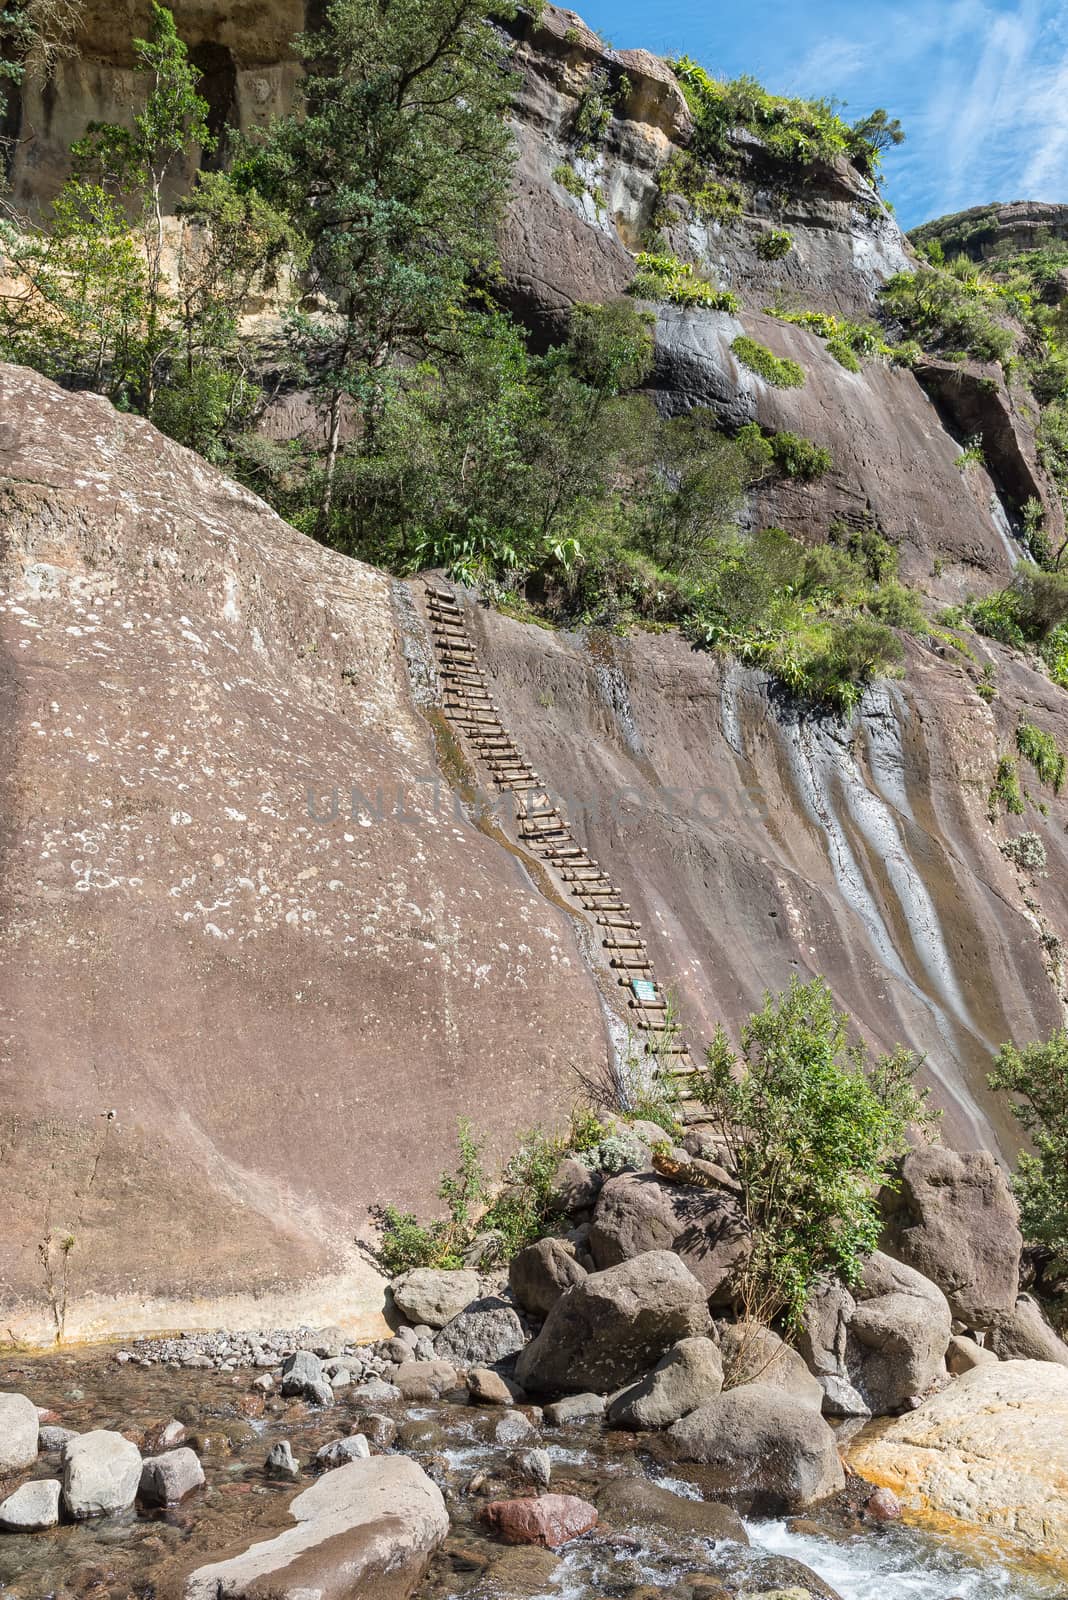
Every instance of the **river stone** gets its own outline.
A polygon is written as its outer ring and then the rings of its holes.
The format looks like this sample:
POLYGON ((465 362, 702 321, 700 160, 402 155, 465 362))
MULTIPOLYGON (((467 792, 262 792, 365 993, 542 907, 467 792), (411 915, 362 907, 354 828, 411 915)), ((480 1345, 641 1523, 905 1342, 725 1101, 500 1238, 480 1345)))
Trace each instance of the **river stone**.
POLYGON ((284 1439, 275 1442, 270 1448, 264 1463, 265 1474, 272 1478, 295 1481, 299 1478, 301 1470, 300 1462, 294 1456, 290 1442, 284 1439))
POLYGON ((62 1452, 62 1483, 64 1508, 69 1518, 80 1520, 126 1510, 134 1504, 141 1482, 142 1460, 138 1447, 118 1433, 105 1430, 92 1430, 67 1442, 62 1452))
POLYGON ((799 1402, 820 1411, 824 1401, 824 1390, 819 1380, 809 1370, 803 1358, 770 1329, 758 1323, 719 1323, 718 1328, 723 1371, 728 1385, 733 1388, 753 1383, 781 1389, 799 1402))
POLYGON ((509 1464, 521 1480, 531 1483, 541 1490, 547 1489, 551 1480, 552 1465, 550 1456, 547 1450, 540 1448, 518 1451, 510 1459, 509 1464))
POLYGON ((324 1445, 316 1453, 316 1461, 327 1468, 341 1466, 352 1460, 370 1458, 372 1453, 368 1439, 360 1432, 324 1445))
POLYGON ((473 1303, 440 1330, 434 1339, 434 1352, 439 1360, 449 1361, 461 1368, 471 1366, 492 1367, 518 1353, 526 1343, 526 1334, 515 1310, 497 1297, 489 1297, 473 1303))
POLYGON ((1068 1370, 1054 1363, 1010 1360, 976 1368, 928 1400, 922 1407, 889 1423, 877 1436, 853 1443, 848 1464, 871 1483, 894 1490, 906 1511, 937 1514, 938 1522, 968 1536, 979 1530, 1027 1556, 1068 1564, 1068 1370))
POLYGON ((77 1431, 54 1425, 46 1425, 39 1428, 38 1445, 39 1451, 43 1453, 51 1453, 60 1451, 68 1441, 78 1436, 77 1431))
POLYGON ((817 1411, 773 1386, 756 1383, 727 1391, 671 1426, 665 1438, 665 1452, 682 1461, 701 1463, 711 1469, 712 1487, 759 1512, 776 1513, 797 1510, 825 1498, 843 1488, 845 1479, 832 1432, 817 1411))
POLYGON ((377 1450, 385 1451, 392 1445, 397 1436, 397 1424, 392 1418, 380 1413, 364 1413, 357 1418, 357 1428, 377 1450))
POLYGON ((404 1456, 381 1456, 358 1460, 328 1472, 293 1500, 288 1508, 296 1524, 272 1539, 258 1541, 238 1556, 201 1567, 187 1579, 183 1600, 260 1600, 268 1594, 274 1600, 346 1600, 372 1595, 375 1600, 407 1600, 420 1582, 432 1556, 449 1531, 449 1520, 440 1491, 417 1463, 404 1456))
POLYGON ((1068 1367, 1068 1345, 1057 1334, 1046 1320, 1038 1303, 1027 1294, 1018 1296, 1012 1314, 988 1336, 988 1347, 1002 1360, 1045 1361, 1068 1367))
POLYGON ((733 1508, 716 1501, 695 1501, 681 1496, 642 1477, 630 1476, 611 1480, 602 1488, 597 1497, 598 1508, 605 1521, 620 1529, 636 1526, 643 1529, 653 1528, 689 1538, 728 1540, 748 1546, 749 1538, 741 1518, 733 1508))
POLYGON ((425 1362, 412 1360, 399 1367, 394 1375, 396 1389, 405 1400, 412 1401, 436 1400, 458 1386, 459 1378, 456 1368, 450 1363, 442 1360, 425 1362))
POLYGON ((598 1199, 590 1230, 589 1247, 597 1268, 606 1269, 650 1251, 673 1251, 700 1282, 713 1302, 729 1299, 731 1274, 749 1255, 750 1239, 743 1214, 734 1196, 725 1191, 672 1184, 650 1172, 626 1172, 606 1182, 598 1199))
POLYGON ((532 1544, 556 1549, 598 1525, 598 1512, 594 1506, 573 1495, 546 1494, 539 1497, 492 1502, 483 1510, 483 1519, 508 1544, 532 1544))
POLYGON ((710 1324, 705 1287, 673 1253, 657 1249, 604 1271, 593 1273, 564 1293, 553 1306, 540 1333, 520 1354, 515 1375, 524 1388, 537 1391, 612 1391, 633 1381, 654 1365, 678 1339, 707 1334, 710 1324))
POLYGON ((552 1426, 563 1426, 587 1420, 592 1417, 604 1415, 606 1403, 604 1397, 592 1392, 567 1396, 545 1407, 544 1412, 545 1420, 552 1426))
POLYGON ((281 1393, 288 1396, 298 1395, 320 1405, 330 1405, 333 1400, 333 1390, 326 1376, 321 1359, 313 1351, 302 1349, 287 1357, 282 1366, 281 1393))
POLYGON ((839 1593, 805 1564, 791 1557, 776 1554, 761 1556, 753 1554, 746 1562, 744 1586, 740 1593, 740 1600, 841 1600, 839 1593))
POLYGON ((552 1199, 559 1210, 569 1214, 587 1211, 594 1206, 603 1183, 603 1177, 599 1172, 592 1170, 573 1157, 562 1158, 555 1172, 552 1185, 552 1199))
POLYGON ((449 1322, 482 1293, 482 1278, 473 1270, 448 1270, 416 1267, 393 1280, 391 1287, 395 1305, 405 1319, 413 1325, 423 1324, 433 1329, 439 1329, 449 1322))
POLYGON ((34 1462, 38 1454, 39 1420, 37 1407, 24 1395, 17 1393, 0 1393, 0 1476, 18 1471, 34 1462))
POLYGON ((521 1393, 517 1386, 511 1383, 501 1375, 487 1368, 475 1367, 468 1372, 467 1381, 472 1403, 483 1405, 512 1406, 521 1393))
POLYGON ((575 1258, 574 1250, 558 1239, 545 1238, 518 1252, 509 1265, 509 1283, 517 1304, 536 1318, 544 1318, 563 1292, 587 1276, 586 1271, 575 1258))
POLYGON ((61 1490, 60 1481, 53 1479, 38 1479, 23 1484, 0 1503, 0 1529, 16 1533, 32 1533, 50 1528, 58 1524, 61 1490))
POLYGON ((139 1493, 141 1500, 147 1504, 160 1505, 176 1504, 205 1483, 205 1477, 199 1458, 191 1448, 179 1447, 168 1451, 162 1455, 145 1459, 142 1468, 139 1493))
POLYGON ((608 1410, 609 1423, 614 1426, 638 1430, 664 1428, 719 1394, 723 1386, 723 1363, 719 1348, 711 1339, 694 1337, 681 1341, 672 1347, 647 1377, 615 1397, 608 1410))
POLYGON ((1018 1210, 1005 1174, 992 1154, 986 1151, 960 1153, 944 1145, 924 1145, 910 1152, 901 1163, 901 1185, 880 1195, 885 1221, 882 1250, 920 1272, 945 1293, 953 1316, 970 1328, 987 1331, 1013 1312, 1018 1291, 1022 1239, 1018 1223, 1018 1210))
POLYGON ((393 1404, 399 1402, 403 1397, 400 1390, 395 1384, 374 1377, 355 1388, 347 1398, 351 1402, 358 1402, 376 1405, 393 1404))
POLYGON ((494 1430, 494 1438, 496 1443, 503 1446, 515 1446, 530 1440, 535 1430, 529 1418, 521 1411, 512 1410, 505 1413, 496 1424, 494 1430))

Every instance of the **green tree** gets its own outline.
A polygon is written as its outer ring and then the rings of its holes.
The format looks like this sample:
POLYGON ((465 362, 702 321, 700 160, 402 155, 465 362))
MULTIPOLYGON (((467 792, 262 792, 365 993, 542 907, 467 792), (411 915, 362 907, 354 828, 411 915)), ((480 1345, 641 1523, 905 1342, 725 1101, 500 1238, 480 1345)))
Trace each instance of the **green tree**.
POLYGON ((878 176, 882 156, 887 149, 903 144, 906 136, 898 118, 890 118, 885 108, 878 108, 852 125, 849 135, 849 155, 861 171, 873 178, 878 176))
POLYGON ((1020 1204, 1022 1229, 1027 1241, 1046 1247, 1057 1257, 1068 1262, 1068 1028, 1055 1031, 1046 1042, 1029 1045, 1020 1050, 1006 1043, 998 1053, 989 1081, 992 1088, 1013 1095, 1012 1112, 1029 1137, 1034 1150, 1020 1155, 1012 1184, 1020 1204))
POLYGON ((513 148, 506 123, 511 91, 504 47, 491 19, 512 14, 506 0, 333 0, 323 33, 302 40, 300 50, 309 68, 304 108, 275 126, 260 156, 260 181, 294 218, 309 243, 310 289, 330 306, 321 313, 309 313, 293 325, 327 407, 327 442, 320 511, 322 533, 329 528, 345 402, 359 414, 360 449, 372 450, 397 357, 422 359, 453 323, 475 273, 488 271, 493 259, 493 228, 507 190, 513 148))
POLYGON ((185 159, 194 152, 211 151, 216 143, 207 125, 209 106, 197 89, 201 74, 189 61, 187 48, 177 33, 172 12, 151 0, 151 38, 134 42, 136 65, 149 76, 146 103, 129 128, 105 123, 91 123, 86 136, 73 147, 76 175, 93 176, 131 210, 141 233, 146 267, 146 292, 141 408, 150 413, 155 399, 161 367, 173 352, 171 309, 165 271, 165 194, 185 159))
POLYGON ((906 1150, 909 1125, 931 1121, 914 1081, 919 1061, 905 1049, 871 1062, 863 1046, 848 1044, 848 1018, 836 1009, 829 986, 819 977, 804 985, 796 979, 784 995, 766 995, 763 1008, 742 1027, 740 1053, 733 1049, 722 1026, 717 1031, 694 1089, 726 1145, 743 1190, 743 1207, 753 1239, 753 1252, 739 1279, 738 1292, 747 1320, 767 1321, 780 1314, 796 1326, 816 1278, 830 1272, 849 1285, 857 1282, 865 1259, 876 1248, 882 1224, 877 1192, 892 1182, 894 1161, 906 1150))

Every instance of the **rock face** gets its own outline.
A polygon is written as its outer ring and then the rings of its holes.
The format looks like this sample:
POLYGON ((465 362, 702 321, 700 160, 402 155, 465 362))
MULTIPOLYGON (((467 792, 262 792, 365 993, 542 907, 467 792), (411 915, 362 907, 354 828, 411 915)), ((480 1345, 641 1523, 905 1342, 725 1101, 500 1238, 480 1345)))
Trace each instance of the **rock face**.
POLYGON ((231 1559, 199 1568, 187 1580, 183 1600, 216 1600, 220 1594, 231 1600, 251 1600, 270 1593, 272 1600, 303 1600, 312 1593, 320 1600, 409 1600, 433 1554, 448 1532, 449 1520, 440 1491, 414 1461, 400 1455, 356 1461, 327 1473, 289 1504, 295 1526, 231 1559))
POLYGON ((993 1332, 988 1341, 989 1348, 1002 1360, 1016 1360, 1037 1361, 1068 1366, 1068 1345, 1047 1322, 1037 1302, 1030 1295, 1020 1295, 1011 1314, 993 1332))
POLYGON ((1001 1168, 987 1151, 961 1154, 939 1145, 916 1149, 902 1161, 901 1188, 884 1195, 885 1228, 882 1248, 935 1283, 946 1294, 953 1317, 977 1331, 992 1328, 1013 1312, 1019 1287, 1021 1241, 1016 1204, 1001 1168))
POLYGON ((713 1304, 728 1294, 731 1271, 745 1260, 751 1247, 743 1216, 736 1199, 729 1193, 667 1183, 649 1172, 625 1173, 606 1182, 599 1196, 590 1229, 589 1247, 597 1268, 609 1268, 650 1250, 674 1251, 704 1287, 713 1304))
POLYGON ((64 1510, 74 1521, 126 1510, 133 1505, 141 1483, 142 1459, 138 1448, 120 1434, 104 1430, 94 1430, 76 1437, 64 1446, 62 1458, 62 1490, 64 1510))
POLYGON ((1011 1361, 974 1369, 916 1411, 893 1422, 879 1436, 855 1446, 849 1458, 852 1468, 873 1483, 892 1489, 909 1511, 936 1513, 943 1528, 948 1518, 967 1533, 980 1529, 1030 1555, 1040 1548, 1046 1558, 1068 1563, 1068 1373, 1059 1366, 1037 1361, 1011 1361))
POLYGON ((672 1347, 645 1379, 615 1397, 609 1409, 609 1420, 613 1425, 638 1430, 665 1427, 718 1395, 723 1388, 723 1362, 720 1348, 709 1339, 696 1337, 682 1340, 672 1347))
POLYGON ((521 1353, 515 1375, 523 1387, 538 1391, 593 1389, 602 1393, 632 1381, 655 1364, 671 1346, 686 1337, 706 1334, 710 1321, 704 1288, 677 1257, 665 1251, 652 1251, 611 1269, 591 1274, 560 1297, 551 1310, 540 1333, 521 1353))
POLYGON ((15 1393, 2 1393, 0 1397, 0 1476, 15 1472, 33 1463, 37 1458, 39 1439, 39 1420, 36 1406, 25 1396, 15 1393))
POLYGON ((726 1392, 672 1425, 664 1441, 677 1460, 702 1463, 711 1470, 713 1486, 744 1505, 762 1511, 795 1510, 829 1496, 844 1486, 844 1474, 831 1430, 814 1408, 800 1404, 781 1390, 757 1382, 726 1392))
POLYGON ((389 579, 300 537, 254 497, 140 421, 87 394, 68 395, 26 370, 0 370, 0 702, 0 900, 23 908, 3 924, 5 1079, 5 1191, 0 1232, 0 1308, 12 1335, 49 1342, 57 1331, 35 1245, 50 1233, 51 1272, 68 1272, 66 1337, 163 1327, 325 1324, 379 1332, 382 1284, 351 1242, 372 1201, 431 1206, 444 1158, 442 1132, 473 1106, 498 1147, 572 1098, 572 1064, 596 1075, 608 1060, 603 1018, 568 915, 531 888, 516 859, 458 814, 447 786, 435 790, 435 746, 399 649, 405 623, 389 579), (345 1099, 376 1138, 356 1141, 338 1107, 340 1061, 345 1060, 345 1099), (532 999, 502 1007, 501 992, 532 999))
POLYGON ((837 1284, 816 1289, 805 1312, 799 1350, 815 1376, 842 1379, 854 1387, 873 1414, 885 1414, 924 1393, 942 1372, 953 1324, 948 1303, 940 1290, 918 1272, 877 1252, 869 1261, 855 1295, 837 1284))

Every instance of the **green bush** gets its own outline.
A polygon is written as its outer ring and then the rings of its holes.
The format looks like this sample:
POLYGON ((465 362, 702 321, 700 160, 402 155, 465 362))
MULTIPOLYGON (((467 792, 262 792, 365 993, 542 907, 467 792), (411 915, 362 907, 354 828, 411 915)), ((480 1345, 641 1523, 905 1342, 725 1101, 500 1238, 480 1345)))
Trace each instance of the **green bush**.
POLYGON ((1047 854, 1045 846, 1040 837, 1033 832, 1025 832, 1006 842, 1001 847, 1002 853, 1023 870, 1036 874, 1044 873, 1047 863, 1047 854))
POLYGON ((742 77, 729 81, 716 80, 688 56, 671 62, 695 121, 694 149, 703 162, 729 162, 734 154, 730 136, 740 126, 756 136, 772 156, 788 167, 799 168, 849 151, 852 132, 825 101, 793 99, 768 93, 753 77, 742 77))
MULTIPOLYGON (((604 1129, 591 1112, 583 1108, 573 1112, 568 1132, 554 1135, 537 1128, 523 1136, 511 1157, 504 1164, 497 1184, 490 1185, 481 1160, 484 1141, 476 1137, 467 1119, 458 1124, 459 1161, 454 1173, 443 1173, 437 1190, 446 1207, 447 1216, 427 1223, 390 1205, 373 1210, 380 1229, 377 1256, 384 1272, 392 1277, 413 1267, 458 1268, 477 1235, 495 1235, 493 1254, 497 1261, 506 1262, 518 1251, 550 1231, 559 1218, 552 1197, 552 1179, 559 1162, 568 1151, 582 1152, 596 1147, 604 1137, 604 1129)), ((480 1253, 480 1265, 488 1256, 480 1253)))
POLYGON ((972 465, 985 466, 985 457, 982 437, 978 435, 968 441, 966 445, 957 458, 956 465, 963 472, 972 465))
POLYGON ((1045 1043, 1034 1043, 1020 1050, 1006 1043, 999 1052, 989 1080, 992 1088, 1013 1095, 1012 1111, 1027 1135, 1033 1151, 1020 1156, 1013 1182, 1021 1213, 1021 1225, 1026 1241, 1049 1249, 1060 1261, 1068 1261, 1068 1030, 1059 1029, 1045 1043))
POLYGON ((1041 781, 1052 786, 1056 794, 1060 793, 1064 783, 1068 761, 1052 735, 1029 723, 1020 723, 1016 733, 1016 743, 1019 753, 1031 764, 1041 781))
POLYGON ((560 185, 575 198, 582 199, 586 193, 586 184, 574 167, 568 163, 561 163, 554 168, 552 175, 553 181, 560 185))
POLYGON ((789 231, 782 229, 773 229, 761 235, 756 245, 756 253, 762 260, 773 261, 783 259, 793 247, 793 237, 789 231))
POLYGON ((732 341, 731 349, 741 363, 773 386, 781 388, 802 387, 805 381, 804 369, 797 363, 789 359, 777 357, 765 346, 747 336, 738 336, 732 341))
POLYGON ((677 195, 686 200, 700 221, 727 224, 742 215, 747 193, 739 183, 713 178, 691 150, 675 151, 658 173, 657 179, 660 198, 655 217, 658 226, 664 225, 669 218, 664 203, 666 197, 677 195))
POLYGON ((898 364, 911 365, 917 352, 910 348, 888 345, 879 328, 870 323, 853 322, 829 313, 816 311, 790 311, 777 306, 765 307, 766 313, 788 323, 804 327, 827 341, 828 350, 841 365, 852 372, 861 371, 861 356, 879 357, 898 364))
POLYGON ((903 1048, 872 1063, 862 1045, 848 1044, 849 1018, 836 1009, 829 986, 820 978, 803 985, 795 978, 786 994, 765 996, 763 1009, 743 1025, 738 1053, 719 1027, 693 1089, 727 1148, 742 1187, 742 1204, 754 1241, 753 1254, 738 1278, 738 1294, 746 1319, 768 1322, 779 1315, 796 1328, 816 1281, 827 1273, 849 1285, 858 1283, 866 1258, 876 1249, 883 1224, 877 1194, 894 1183, 894 1163, 908 1147, 909 1126, 930 1123, 923 1096, 913 1086, 919 1061, 903 1048))
POLYGON ((683 262, 671 255, 642 252, 636 258, 637 273, 627 292, 635 297, 733 313, 739 309, 739 299, 733 293, 718 288, 698 273, 691 264, 683 262))
POLYGON ((927 346, 950 352, 960 352, 981 361, 1005 362, 1013 352, 1014 338, 1012 331, 997 320, 998 300, 996 289, 979 276, 972 280, 963 280, 951 270, 927 266, 893 276, 880 292, 883 308, 903 325, 908 333, 927 346))
POLYGON ((829 450, 798 434, 785 430, 773 434, 769 441, 775 466, 786 476, 806 482, 816 481, 831 469, 832 461, 829 450))
POLYGON ((1002 805, 1008 813, 1015 815, 1023 815, 1025 808, 1024 800, 1020 785, 1017 763, 1011 756, 1003 755, 998 761, 988 799, 988 807, 991 820, 995 820, 1002 805))

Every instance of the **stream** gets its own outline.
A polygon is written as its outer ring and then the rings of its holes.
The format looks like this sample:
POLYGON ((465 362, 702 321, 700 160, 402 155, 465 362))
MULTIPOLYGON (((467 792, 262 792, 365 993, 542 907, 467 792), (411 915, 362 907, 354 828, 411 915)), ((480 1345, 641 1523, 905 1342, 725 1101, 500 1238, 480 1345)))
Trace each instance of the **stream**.
MULTIPOLYGON (((502 1546, 482 1525, 480 1514, 488 1498, 530 1492, 509 1475, 514 1446, 494 1439, 506 1409, 440 1401, 383 1406, 339 1398, 326 1409, 252 1389, 255 1370, 196 1370, 174 1364, 118 1365, 114 1350, 0 1360, 0 1390, 17 1390, 56 1413, 60 1425, 80 1431, 99 1426, 127 1432, 151 1453, 151 1433, 176 1418, 201 1458, 208 1482, 177 1507, 106 1518, 31 1535, 0 1533, 0 1598, 7 1600, 181 1600, 184 1578, 196 1565, 286 1527, 288 1501, 314 1478, 317 1448, 349 1433, 367 1412, 387 1413, 398 1432, 390 1448, 413 1455, 441 1486, 454 1524, 414 1600, 686 1600, 728 1600, 732 1595, 794 1587, 804 1576, 798 1561, 823 1580, 823 1594, 846 1600, 1068 1600, 1068 1584, 1046 1573, 1006 1564, 1003 1557, 898 1524, 875 1524, 830 1510, 805 1519, 747 1521, 750 1549, 732 1541, 699 1537, 684 1527, 687 1504, 702 1500, 700 1468, 662 1467, 646 1453, 640 1436, 606 1431, 598 1420, 551 1428, 533 1412, 535 1431, 522 1445, 547 1449, 552 1468, 551 1490, 593 1500, 616 1480, 646 1479, 679 1497, 680 1525, 603 1518, 598 1528, 557 1555, 542 1549, 502 1546), (269 1447, 284 1437, 306 1467, 300 1485, 271 1481, 262 1470, 269 1447)), ((59 1456, 42 1454, 27 1477, 57 1476, 59 1456)))

